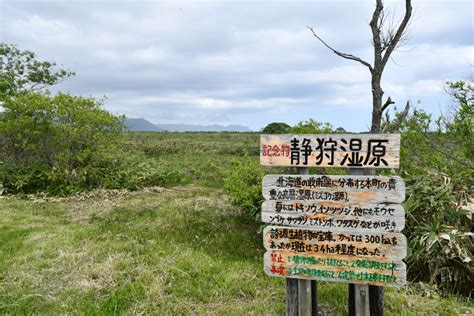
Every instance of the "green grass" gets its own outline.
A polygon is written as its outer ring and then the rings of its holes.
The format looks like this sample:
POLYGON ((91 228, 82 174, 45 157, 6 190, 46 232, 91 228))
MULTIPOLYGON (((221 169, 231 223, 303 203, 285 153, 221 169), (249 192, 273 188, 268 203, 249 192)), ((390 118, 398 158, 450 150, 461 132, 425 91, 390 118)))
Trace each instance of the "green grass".
MULTIPOLYGON (((62 199, 39 197, 22 198, 12 197, 0 199, 0 314, 146 314, 169 315, 193 314, 206 315, 284 315, 284 279, 267 277, 263 271, 263 247, 259 227, 248 215, 233 207, 222 189, 223 178, 233 159, 239 159, 240 153, 223 153, 233 139, 240 151, 253 156, 252 149, 258 139, 254 134, 148 134, 129 134, 129 146, 137 146, 136 151, 154 148, 163 141, 169 145, 160 145, 163 153, 148 153, 164 164, 184 170, 191 184, 165 189, 152 189, 129 192, 117 190, 86 193, 62 199), (174 145, 183 143, 198 149, 174 150, 174 145)), ((411 285, 401 290, 386 289, 386 305, 387 315, 407 314, 470 315, 474 313, 473 301, 454 297, 441 297, 430 288, 411 285)), ((339 315, 347 313, 347 285, 320 282, 318 288, 319 305, 324 314, 339 315)))

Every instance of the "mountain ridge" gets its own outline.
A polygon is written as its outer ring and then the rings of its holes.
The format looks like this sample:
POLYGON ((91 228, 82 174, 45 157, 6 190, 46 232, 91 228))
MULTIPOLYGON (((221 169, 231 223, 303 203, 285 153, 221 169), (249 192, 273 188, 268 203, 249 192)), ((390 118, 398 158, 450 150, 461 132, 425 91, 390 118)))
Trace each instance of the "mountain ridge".
POLYGON ((251 129, 246 126, 238 125, 234 124, 228 125, 221 125, 217 124, 205 125, 183 124, 154 124, 143 118, 126 118, 125 123, 130 131, 154 131, 158 132, 162 131, 177 132, 251 132, 251 129))

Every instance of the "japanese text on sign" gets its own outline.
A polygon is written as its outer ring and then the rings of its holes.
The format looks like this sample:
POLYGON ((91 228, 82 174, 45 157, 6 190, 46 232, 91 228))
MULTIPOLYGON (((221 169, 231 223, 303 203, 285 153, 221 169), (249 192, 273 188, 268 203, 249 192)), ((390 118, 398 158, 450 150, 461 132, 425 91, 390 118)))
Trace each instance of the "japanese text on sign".
POLYGON ((356 257, 349 257, 345 256, 337 257, 327 255, 297 254, 293 252, 284 250, 274 250, 272 251, 267 251, 264 255, 265 272, 271 276, 297 278, 313 279, 337 282, 346 282, 362 284, 368 284, 385 286, 398 287, 406 283, 406 266, 401 260, 389 261, 356 257))
POLYGON ((400 139, 399 135, 391 134, 335 134, 333 135, 261 135, 261 141, 260 156, 262 165, 291 166, 351 167, 352 168, 364 167, 385 168, 398 168, 399 160, 398 150, 399 152, 400 139))
POLYGON ((264 229, 264 245, 267 250, 283 250, 292 251, 298 253, 307 253, 315 255, 356 256, 370 258, 393 260, 404 258, 406 254, 406 246, 407 242, 405 236, 399 233, 358 233, 346 232, 342 230, 321 230, 274 226, 269 226, 264 229))
POLYGON ((262 182, 262 194, 266 200, 290 201, 291 200, 315 201, 344 204, 353 203, 385 203, 399 203, 403 202, 405 194, 405 185, 403 181, 400 177, 380 176, 328 176, 290 175, 286 176, 278 175, 266 175, 262 182))

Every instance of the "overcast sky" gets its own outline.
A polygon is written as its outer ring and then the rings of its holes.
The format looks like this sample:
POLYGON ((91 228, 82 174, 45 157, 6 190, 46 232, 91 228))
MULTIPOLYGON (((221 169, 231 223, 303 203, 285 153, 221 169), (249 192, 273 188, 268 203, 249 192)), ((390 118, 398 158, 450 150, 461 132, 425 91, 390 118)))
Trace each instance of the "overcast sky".
MULTIPOLYGON (((366 131, 370 125, 371 107, 370 76, 367 68, 357 63, 339 58, 314 39, 306 26, 311 26, 328 42, 340 51, 353 54, 371 62, 373 58, 369 22, 376 1, 168 1, 42 1, 0 0, 0 40, 36 52, 39 58, 54 61, 68 69, 75 71, 77 75, 60 84, 55 88, 86 96, 107 96, 105 108, 117 114, 145 118, 154 123, 217 124, 241 124, 257 131, 270 122, 281 121, 291 124, 310 118, 329 122, 335 127, 342 127, 350 131, 366 131)), ((390 95, 401 108, 407 100, 432 113, 444 111, 449 102, 443 89, 445 80, 471 79, 474 62, 473 1, 426 1, 413 0, 414 12, 407 45, 394 53, 384 75, 382 85, 386 96, 390 95)), ((386 8, 394 13, 396 22, 405 10, 403 0, 385 2, 386 8)))

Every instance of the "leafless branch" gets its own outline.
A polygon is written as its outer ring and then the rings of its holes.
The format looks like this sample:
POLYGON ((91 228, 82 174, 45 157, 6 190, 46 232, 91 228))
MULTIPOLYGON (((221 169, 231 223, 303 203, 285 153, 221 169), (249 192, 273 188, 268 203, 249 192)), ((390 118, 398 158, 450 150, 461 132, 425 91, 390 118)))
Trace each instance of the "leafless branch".
POLYGON ((380 65, 381 61, 382 44, 380 24, 379 22, 382 15, 382 22, 383 20, 383 5, 382 0, 376 0, 376 7, 373 14, 372 18, 369 24, 370 25, 373 37, 374 55, 374 68, 378 68, 378 65, 380 65))
MULTIPOLYGON (((393 123, 388 122, 388 114, 387 117, 387 123, 384 128, 382 132, 385 133, 389 133, 397 131, 402 123, 403 123, 408 115, 409 110, 410 108, 410 104, 408 100, 403 111, 393 123)), ((390 96, 389 99, 385 104, 390 100, 390 96)))
POLYGON ((384 104, 381 109, 381 112, 385 111, 388 107, 389 106, 392 104, 395 104, 394 100, 393 102, 392 100, 390 96, 389 96, 385 103, 384 104))
POLYGON ((312 27, 308 26, 306 27, 312 32, 313 36, 317 38, 324 45, 334 53, 339 56, 343 58, 359 62, 360 63, 369 68, 369 69, 372 73, 372 68, 371 64, 358 57, 351 54, 342 53, 336 50, 325 42, 321 37, 317 35, 317 34, 312 27))
POLYGON ((393 57, 390 57, 391 61, 396 65, 399 67, 405 67, 401 65, 396 61, 395 60, 393 57))
MULTIPOLYGON (((402 36, 406 33, 407 27, 411 17, 412 9, 411 0, 405 0, 405 14, 395 34, 388 45, 382 58, 381 64, 382 68, 385 66, 390 56, 397 46, 398 45, 403 44, 402 36)), ((382 0, 377 0, 377 7, 380 2, 381 5, 382 0)))

